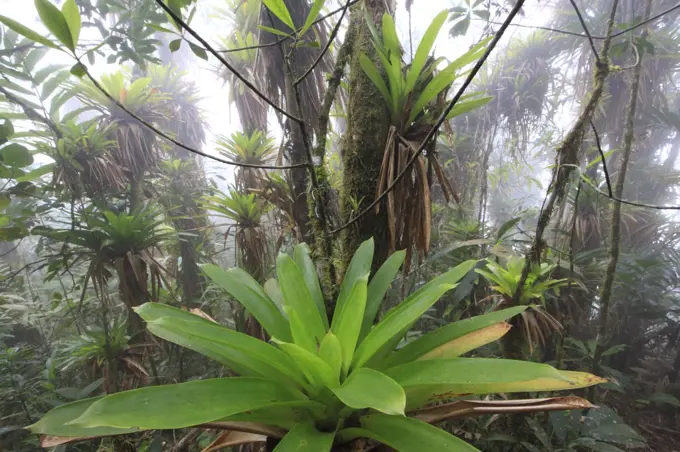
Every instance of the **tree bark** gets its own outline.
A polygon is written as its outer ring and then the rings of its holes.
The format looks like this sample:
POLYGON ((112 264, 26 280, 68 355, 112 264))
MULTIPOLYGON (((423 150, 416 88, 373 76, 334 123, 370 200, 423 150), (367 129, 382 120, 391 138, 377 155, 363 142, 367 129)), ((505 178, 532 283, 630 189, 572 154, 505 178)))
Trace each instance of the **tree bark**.
MULTIPOLYGON (((621 222, 621 203, 614 202, 611 213, 610 224, 610 241, 609 258, 603 283, 600 294, 600 316, 596 341, 597 343, 593 363, 593 372, 597 374, 600 370, 600 362, 607 343, 608 323, 609 313, 617 265, 620 252, 621 222)), ((627 108, 622 149, 618 167, 614 195, 617 199, 621 199, 633 145, 635 116, 636 112, 639 88, 642 70, 642 54, 639 59, 633 73, 630 89, 630 95, 627 108)), ((651 0, 647 0, 645 18, 649 17, 651 6, 651 0)), ((647 31, 642 31, 644 37, 647 31)))
MULTIPOLYGON (((347 131, 344 137, 343 158, 344 171, 343 180, 343 193, 341 209, 344 217, 348 219, 353 212, 352 199, 360 204, 359 210, 375 198, 378 179, 390 123, 389 113, 381 94, 359 65, 359 58, 362 53, 381 66, 371 40, 371 35, 361 5, 353 6, 350 15, 350 26, 353 30, 352 37, 352 54, 350 59, 348 121, 347 131)), ((388 252, 387 219, 384 210, 379 213, 371 212, 346 231, 343 241, 343 262, 347 264, 360 243, 371 237, 375 239, 374 269, 386 259, 388 252)), ((363 4, 378 30, 381 28, 383 14, 389 13, 385 0, 366 0, 363 4)))

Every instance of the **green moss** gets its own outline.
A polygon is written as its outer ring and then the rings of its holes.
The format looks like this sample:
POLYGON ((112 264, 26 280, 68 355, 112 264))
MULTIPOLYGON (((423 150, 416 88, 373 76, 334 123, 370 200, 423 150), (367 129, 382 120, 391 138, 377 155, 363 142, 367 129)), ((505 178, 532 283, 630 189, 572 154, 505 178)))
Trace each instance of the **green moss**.
MULTIPOLYGON (((364 208, 374 199, 389 126, 389 113, 383 99, 374 84, 365 74, 359 63, 361 53, 376 61, 377 57, 371 41, 371 36, 361 8, 353 8, 350 18, 353 29, 353 50, 350 61, 349 86, 350 95, 347 115, 348 121, 346 133, 343 142, 343 163, 344 175, 342 191, 341 210, 345 220, 354 212, 349 199, 361 200, 359 208, 364 208)), ((386 258, 388 249, 386 216, 384 212, 378 214, 370 212, 344 233, 343 244, 343 260, 345 264, 359 244, 370 237, 374 237, 376 245, 376 258, 374 264, 378 264, 386 258)), ((386 12, 384 0, 367 0, 364 5, 379 29, 382 15, 386 12)))

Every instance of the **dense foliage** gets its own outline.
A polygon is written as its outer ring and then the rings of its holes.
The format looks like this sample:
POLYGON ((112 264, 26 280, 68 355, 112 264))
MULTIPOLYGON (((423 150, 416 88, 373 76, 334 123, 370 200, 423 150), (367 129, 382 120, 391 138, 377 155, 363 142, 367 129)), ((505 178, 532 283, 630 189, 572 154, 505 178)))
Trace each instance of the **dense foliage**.
POLYGON ((525 1, 263 0, 36 0, 0 16, 0 450, 118 451, 321 450, 584 451, 673 450, 678 438, 680 352, 678 194, 680 8, 670 0, 525 1))

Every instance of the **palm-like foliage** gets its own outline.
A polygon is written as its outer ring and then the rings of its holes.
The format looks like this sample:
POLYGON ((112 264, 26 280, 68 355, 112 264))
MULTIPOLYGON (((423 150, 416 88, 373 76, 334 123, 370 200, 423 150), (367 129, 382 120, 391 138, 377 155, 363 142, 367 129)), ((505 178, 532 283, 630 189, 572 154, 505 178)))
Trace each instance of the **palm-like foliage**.
MULTIPOLYGON (((551 276, 557 267, 556 264, 541 263, 533 266, 522 289, 519 301, 519 306, 527 306, 533 303, 540 303, 531 310, 523 311, 521 315, 522 323, 516 322, 515 327, 520 331, 532 351, 535 344, 539 343, 543 344, 552 332, 561 330, 561 326, 557 320, 545 310, 546 296, 549 292, 559 293, 559 289, 569 284, 567 279, 552 279, 551 276)), ((512 298, 517 291, 524 263, 524 258, 509 258, 505 267, 491 261, 487 262, 486 266, 487 270, 479 269, 474 270, 492 284, 491 288, 496 292, 501 295, 502 299, 498 306, 503 307, 511 306, 512 298)))
MULTIPOLYGON (((235 49, 253 47, 259 44, 257 27, 261 5, 261 0, 229 0, 225 8, 226 15, 234 30, 228 37, 221 39, 224 49, 231 52, 226 53, 225 57, 241 75, 250 80, 262 80, 257 77, 256 69, 257 49, 252 48, 238 51, 229 51, 235 49)), ((229 70, 224 68, 220 70, 220 75, 228 86, 229 90, 228 98, 236 107, 241 124, 247 133, 257 130, 267 130, 267 105, 249 89, 229 70)))
POLYGON ((215 196, 204 197, 203 202, 204 207, 234 222, 225 233, 225 240, 233 226, 235 230, 235 234, 237 252, 243 267, 252 275, 258 279, 263 278, 268 268, 270 254, 266 235, 261 222, 271 207, 254 194, 243 194, 233 190, 228 194, 222 194, 215 196))
MULTIPOLYGON (((402 52, 392 16, 385 14, 382 21, 382 35, 378 34, 370 18, 366 19, 373 36, 373 44, 376 49, 387 78, 387 84, 376 66, 366 55, 361 55, 360 62, 363 69, 381 93, 390 112, 392 126, 386 142, 376 195, 380 196, 386 188, 392 184, 411 158, 445 108, 448 90, 466 66, 481 57, 487 41, 483 41, 441 70, 436 71, 442 60, 429 57, 435 40, 448 15, 446 10, 437 15, 425 33, 409 66, 402 62, 402 52)), ((419 156, 400 182, 388 195, 383 208, 387 209, 388 226, 391 249, 407 249, 405 272, 409 269, 411 254, 415 248, 419 260, 428 253, 430 246, 431 222, 431 188, 435 178, 439 181, 446 200, 454 199, 458 202, 458 196, 438 162, 435 153, 435 139, 427 144, 426 157, 419 156)), ((491 97, 480 97, 473 94, 458 102, 448 116, 449 119, 490 102, 491 97)))
MULTIPOLYGON (((217 145, 220 152, 228 158, 236 162, 257 165, 264 165, 271 164, 275 158, 276 154, 276 150, 273 138, 269 137, 262 131, 255 130, 250 135, 240 132, 235 132, 231 136, 218 138, 217 145)), ((245 192, 255 189, 261 189, 265 184, 266 174, 265 170, 254 168, 243 167, 238 169, 235 177, 236 187, 245 192)))
POLYGON ((104 392, 113 393, 120 389, 131 389, 137 386, 139 381, 146 382, 148 375, 141 362, 140 355, 141 351, 134 346, 129 345, 130 337, 127 333, 127 326, 125 322, 120 320, 115 320, 104 328, 97 326, 87 326, 79 336, 65 341, 61 344, 60 351, 62 357, 60 360, 61 370, 65 371, 76 366, 86 366, 90 368, 93 379, 104 378, 104 392), (118 372, 123 375, 123 379, 119 380, 118 372))
MULTIPOLYGON (((32 232, 74 246, 64 258, 74 257, 70 265, 83 261, 88 263, 87 279, 92 281, 101 298, 106 297, 106 288, 113 269, 118 276, 120 296, 125 305, 130 309, 147 301, 157 299, 161 281, 161 267, 154 257, 153 251, 162 241, 174 236, 174 232, 162 227, 164 220, 154 208, 146 208, 132 214, 122 213, 117 214, 109 211, 91 213, 85 216, 85 224, 69 229, 55 230, 47 228, 34 228, 32 232)), ((129 333, 133 335, 139 333, 142 328, 140 321, 133 315, 129 322, 129 333)))
MULTIPOLYGON (((78 98, 89 108, 98 112, 100 120, 107 124, 115 125, 111 139, 115 140, 117 145, 113 157, 125 172, 130 174, 130 180, 140 179, 140 174, 157 165, 160 157, 159 150, 154 133, 138 122, 106 97, 98 88, 88 81, 84 81, 73 88, 78 98)), ((168 96, 157 89, 150 88, 151 78, 140 78, 131 83, 127 82, 123 71, 112 74, 104 75, 99 82, 105 91, 129 110, 149 122, 155 123, 164 119, 163 110, 168 96)))
MULTIPOLYGON (((478 450, 452 435, 429 424, 461 416, 460 409, 470 403, 494 413, 492 402, 468 400, 427 407, 428 404, 472 394, 561 390, 589 386, 604 381, 590 374, 557 370, 544 364, 477 358, 459 358, 462 354, 496 339, 509 330, 505 321, 526 308, 518 307, 450 324, 393 350, 416 320, 475 266, 475 261, 468 261, 429 282, 384 316, 378 324, 372 327, 384 295, 403 261, 404 252, 393 254, 368 283, 374 244, 368 240, 357 250, 341 286, 333 319, 328 318, 314 264, 305 245, 296 246, 293 258, 282 253, 277 260, 278 281, 272 280, 263 287, 241 269, 223 270, 211 264, 203 267, 209 277, 243 304, 273 337, 273 345, 235 332, 188 312, 151 302, 138 309, 153 334, 214 358, 242 376, 203 380, 174 385, 150 387, 71 403, 55 409, 29 428, 38 433, 62 437, 63 442, 151 429, 173 429, 191 426, 218 427, 225 421, 230 429, 241 429, 281 439, 278 450, 298 450, 301 443, 313 451, 329 451, 362 437, 404 452, 420 450, 478 450)), ((543 408, 545 400, 506 402, 499 411, 556 409, 584 408, 593 406, 578 398, 557 398, 543 408)), ((250 440, 262 441, 261 435, 250 440)))
POLYGON ((108 192, 119 193, 125 189, 127 181, 120 166, 112 157, 116 143, 109 138, 114 135, 115 124, 101 125, 94 122, 77 123, 73 121, 62 123, 63 138, 58 142, 56 149, 49 147, 47 153, 55 159, 54 184, 64 184, 74 195, 79 196, 84 192, 91 198, 99 198, 108 192))

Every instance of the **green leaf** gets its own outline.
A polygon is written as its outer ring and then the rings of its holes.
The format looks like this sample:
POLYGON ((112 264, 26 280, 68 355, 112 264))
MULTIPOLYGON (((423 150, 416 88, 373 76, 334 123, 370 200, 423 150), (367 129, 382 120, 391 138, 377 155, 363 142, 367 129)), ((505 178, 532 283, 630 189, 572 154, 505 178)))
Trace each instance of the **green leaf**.
POLYGON ((22 168, 31 165, 33 162, 33 157, 28 149, 21 145, 16 143, 12 143, 0 149, 0 156, 2 163, 15 168, 22 168))
POLYGON ((292 30, 295 30, 295 26, 291 16, 285 4, 285 0, 262 0, 262 2, 267 8, 271 12, 280 20, 285 24, 292 30))
POLYGON ((208 60, 208 56, 206 52, 203 48, 196 45, 192 43, 189 43, 191 49, 194 54, 200 58, 207 61, 208 60))
POLYGON ((146 25, 156 31, 160 32, 173 34, 177 34, 176 32, 169 29, 156 24, 150 23, 146 25))
POLYGON ((342 349, 339 340, 330 330, 324 337, 319 348, 319 357, 325 361, 331 368, 336 376, 339 378, 341 374, 342 364, 342 349))
POLYGON ((373 369, 361 368, 353 372, 343 384, 341 387, 332 389, 335 395, 346 405, 350 408, 359 409, 371 408, 386 414, 397 415, 403 415, 406 404, 406 396, 402 387, 392 379, 386 375, 373 369))
POLYGON ((54 76, 50 78, 43 84, 40 96, 41 100, 45 100, 54 93, 57 87, 66 81, 69 77, 70 73, 65 71, 61 72, 57 72, 54 76))
POLYGON ((63 437, 92 437, 116 435, 138 431, 136 428, 130 428, 124 429, 109 427, 105 427, 87 428, 68 424, 78 418, 94 403, 104 398, 102 397, 95 397, 74 402, 62 405, 49 411, 37 422, 27 427, 31 431, 36 434, 40 434, 63 437))
POLYGON ((325 361, 315 354, 295 344, 289 343, 277 342, 277 345, 296 362, 300 370, 305 376, 310 384, 317 390, 323 389, 325 387, 331 388, 339 386, 339 381, 338 376, 329 365, 325 361))
POLYGON ((517 217, 507 221, 499 228, 496 237, 496 241, 499 242, 505 235, 508 232, 518 224, 521 222, 521 217, 517 217))
POLYGON ((270 27, 262 25, 258 25, 258 28, 269 32, 275 35, 286 37, 290 37, 292 36, 290 33, 286 32, 270 27))
POLYGON ((359 59, 360 65, 369 78, 380 92, 389 108, 392 110, 391 95, 383 79, 376 66, 366 55, 362 53, 359 59))
POLYGON ((75 0, 66 0, 63 5, 61 11, 66 22, 72 38, 72 43, 74 48, 77 46, 81 29, 81 19, 78 7, 75 0))
POLYGON ((182 40, 183 39, 176 39, 171 41, 170 41, 168 45, 171 52, 175 52, 179 50, 181 46, 182 40))
POLYGON ((466 319, 441 327, 436 330, 426 334, 407 344, 392 354, 389 360, 389 365, 394 366, 416 360, 427 353, 451 341, 462 337, 473 332, 504 321, 526 310, 528 306, 519 306, 498 311, 466 319))
MULTIPOLYGON (((336 312, 335 317, 332 322, 332 328, 336 335, 337 333, 336 323, 338 322, 337 313, 342 312, 349 301, 350 294, 354 289, 357 282, 361 279, 365 278, 370 273, 374 249, 374 242, 372 238, 363 242, 358 248, 354 254, 348 266, 344 276, 336 302, 336 312)), ((360 317, 363 318, 363 308, 360 317)))
POLYGON ((55 162, 50 164, 44 165, 29 172, 22 176, 17 178, 17 182, 30 182, 38 179, 43 176, 52 172, 55 167, 55 162))
POLYGON ((64 16, 61 11, 48 0, 34 0, 35 5, 41 20, 48 30, 65 46, 72 51, 74 51, 75 47, 69 27, 64 16))
POLYGON ((87 69, 82 63, 78 62, 70 69, 70 73, 79 78, 81 78, 87 73, 87 69))
POLYGON ((462 440, 439 428, 409 417, 393 416, 382 414, 372 414, 360 417, 361 431, 362 435, 380 442, 396 450, 403 451, 441 451, 464 452, 479 452, 479 450, 462 440))
POLYGON ((286 434, 275 448, 273 452, 330 452, 334 441, 334 433, 327 433, 318 431, 313 424, 307 423, 296 425, 286 434))
POLYGON ((456 283, 468 273, 475 265, 477 261, 466 261, 444 274, 437 277, 411 295, 399 305, 387 313, 383 320, 374 327, 360 345, 355 353, 352 366, 356 368, 364 366, 375 355, 381 360, 389 351, 394 341, 404 335, 408 328, 447 291, 455 287, 456 283))
POLYGON ((436 39, 442 27, 448 16, 448 10, 443 10, 433 20, 425 32, 417 49, 407 75, 406 80, 405 91, 409 93, 413 90, 425 64, 436 39))
POLYGON ((41 85, 49 76, 54 74, 65 67, 65 65, 59 64, 55 64, 53 65, 49 65, 37 71, 33 76, 33 82, 34 86, 41 85))
POLYGON ((456 77, 457 68, 452 64, 441 71, 435 76, 432 79, 422 91, 420 95, 417 99, 412 108, 407 123, 409 124, 414 121, 417 116, 421 113, 423 109, 445 89, 452 84, 456 77))
POLYGON ((471 18, 469 14, 459 21, 450 29, 449 34, 453 37, 461 36, 466 34, 471 24, 471 18))
POLYGON ((380 307, 387 291, 391 285, 399 270, 405 258, 406 251, 402 250, 394 253, 383 263, 371 280, 368 286, 366 305, 359 340, 360 343, 373 325, 380 307))
POLYGON ((0 193, 0 210, 4 210, 5 209, 9 206, 11 202, 11 198, 6 194, 2 193, 0 193))
POLYGON ((296 246, 294 250, 294 259, 303 276, 308 289, 316 305, 325 328, 328 329, 329 327, 324 298, 320 285, 316 268, 310 256, 309 248, 304 242, 296 246))
POLYGON ((401 46, 392 15, 385 13, 382 18, 382 29, 383 43, 388 52, 398 58, 401 58, 401 46))
MULTIPOLYGON (((279 285, 287 307, 295 311, 296 314, 303 323, 303 327, 320 343, 327 331, 324 325, 319 311, 308 289, 305 281, 300 270, 294 260, 286 254, 280 254, 276 263, 276 268, 279 285)), ((310 351, 315 352, 315 349, 310 351)))
POLYGON ((448 114, 446 119, 451 119, 455 117, 463 114, 478 108, 485 105, 495 98, 488 96, 482 97, 467 101, 458 101, 448 114))
POLYGON ((358 340, 366 303, 368 273, 364 277, 357 280, 352 290, 343 305, 337 305, 333 320, 332 331, 337 337, 341 347, 342 355, 342 376, 347 375, 358 340))
POLYGON ((464 394, 478 394, 547 391, 582 388, 607 381, 586 373, 566 371, 560 371, 548 365, 514 360, 482 358, 456 358, 452 359, 415 361, 390 368, 386 373, 405 389, 409 408, 419 407, 431 401, 448 399, 464 394))
POLYGON ((319 14, 325 3, 325 0, 315 0, 311 7, 309 13, 303 26, 299 32, 299 36, 303 36, 307 32, 314 22, 319 14))
POLYGON ((280 340, 287 342, 292 340, 289 323, 278 309, 265 293, 261 286, 249 275, 241 269, 233 268, 226 271, 213 264, 205 264, 201 267, 208 277, 216 284, 225 290, 236 299, 251 313, 270 335, 280 340))
POLYGON ((234 331, 182 310, 157 303, 146 303, 135 310, 147 323, 147 327, 152 334, 207 356, 225 365, 241 375, 250 376, 272 377, 296 386, 304 386, 304 380, 301 374, 294 371, 294 362, 282 351, 267 343, 242 333, 234 331))
POLYGON ((277 281, 272 278, 265 282, 263 287, 266 294, 274 303, 282 314, 285 316, 285 310, 284 312, 285 303, 277 281))
POLYGON ((148 387, 109 395, 95 402, 79 417, 68 424, 83 427, 106 427, 148 429, 174 429, 188 427, 217 420, 238 413, 283 403, 307 400, 303 394, 270 380, 237 377, 193 381, 179 384, 148 387))
POLYGON ((2 23, 12 30, 21 35, 31 40, 48 47, 51 48, 60 50, 60 48, 57 44, 35 32, 27 27, 7 17, 0 15, 0 22, 2 23))

